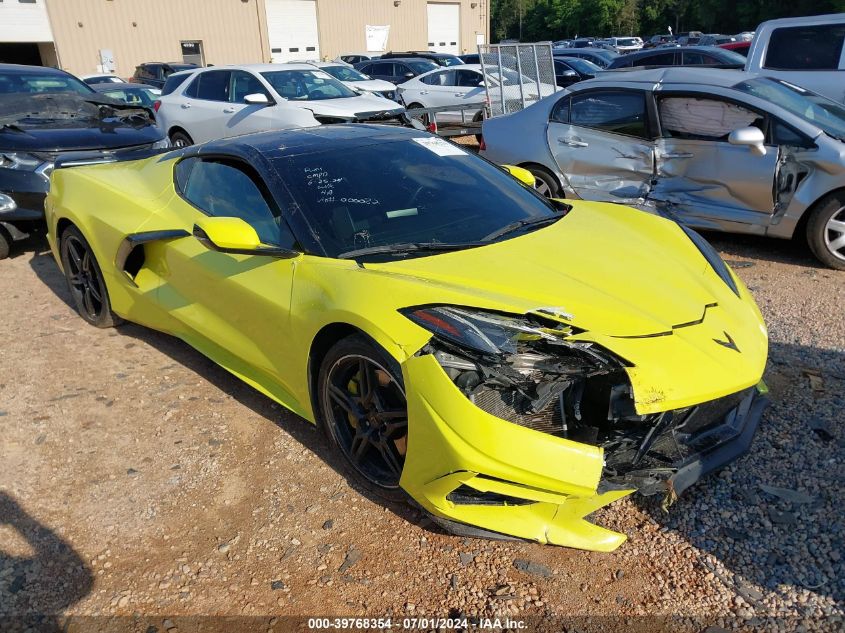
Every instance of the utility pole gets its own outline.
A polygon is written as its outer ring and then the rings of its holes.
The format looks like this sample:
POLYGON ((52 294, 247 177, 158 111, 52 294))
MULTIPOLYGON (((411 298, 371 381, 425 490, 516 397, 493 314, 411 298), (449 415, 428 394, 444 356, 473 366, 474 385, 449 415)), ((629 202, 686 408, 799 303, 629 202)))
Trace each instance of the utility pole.
POLYGON ((519 16, 519 41, 522 42, 522 32, 523 10, 523 0, 518 0, 519 16))

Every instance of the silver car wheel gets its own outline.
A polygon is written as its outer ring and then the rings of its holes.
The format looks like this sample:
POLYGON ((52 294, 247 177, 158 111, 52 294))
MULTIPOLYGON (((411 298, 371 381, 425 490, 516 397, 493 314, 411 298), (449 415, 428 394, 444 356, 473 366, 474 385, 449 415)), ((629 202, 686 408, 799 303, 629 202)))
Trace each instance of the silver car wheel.
POLYGON ((824 236, 825 244, 831 254, 840 259, 845 260, 845 207, 840 207, 829 219, 825 227, 824 236))
POLYGON ((187 142, 183 139, 182 138, 178 138, 173 141, 173 147, 177 148, 181 148, 186 147, 188 146, 187 142))

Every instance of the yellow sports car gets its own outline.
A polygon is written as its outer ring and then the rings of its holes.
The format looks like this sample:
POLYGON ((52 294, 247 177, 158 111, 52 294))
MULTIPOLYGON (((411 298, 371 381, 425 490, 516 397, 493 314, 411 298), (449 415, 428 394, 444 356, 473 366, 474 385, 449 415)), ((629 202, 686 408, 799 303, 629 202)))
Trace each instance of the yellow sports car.
POLYGON ((762 380, 768 339, 762 317, 748 291, 701 236, 667 219, 614 204, 546 200, 525 184, 522 170, 508 172, 442 139, 411 129, 369 125, 339 125, 303 130, 250 135, 153 155, 67 156, 57 161, 46 206, 50 244, 84 320, 104 328, 126 319, 175 335, 269 397, 322 428, 348 471, 385 498, 410 498, 447 529, 462 534, 520 538, 592 550, 612 551, 626 537, 585 520, 591 512, 633 492, 664 494, 669 502, 703 475, 747 451, 766 402, 762 380))

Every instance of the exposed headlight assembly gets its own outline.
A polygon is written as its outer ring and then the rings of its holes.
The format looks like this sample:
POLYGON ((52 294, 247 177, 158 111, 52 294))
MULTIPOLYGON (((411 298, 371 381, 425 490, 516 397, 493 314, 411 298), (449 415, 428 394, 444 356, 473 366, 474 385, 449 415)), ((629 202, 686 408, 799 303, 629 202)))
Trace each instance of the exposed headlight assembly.
POLYGON ((171 147, 171 143, 168 137, 166 136, 152 144, 152 149, 158 149, 169 148, 171 147))
POLYGON ((717 252, 710 243, 698 233, 692 229, 681 224, 678 224, 696 246, 711 266, 716 273, 730 288, 739 297, 740 293, 736 283, 728 267, 717 252))
MULTIPOLYGON (((454 306, 427 306, 401 310, 406 317, 433 334, 432 340, 420 353, 433 355, 458 388, 478 407, 501 418, 533 429, 565 436, 567 432, 566 419, 581 420, 581 404, 588 378, 624 374, 624 363, 608 352, 591 343, 570 339, 578 330, 559 321, 532 314, 521 316, 454 306)), ((604 399, 603 410, 607 415, 608 401, 604 399)))

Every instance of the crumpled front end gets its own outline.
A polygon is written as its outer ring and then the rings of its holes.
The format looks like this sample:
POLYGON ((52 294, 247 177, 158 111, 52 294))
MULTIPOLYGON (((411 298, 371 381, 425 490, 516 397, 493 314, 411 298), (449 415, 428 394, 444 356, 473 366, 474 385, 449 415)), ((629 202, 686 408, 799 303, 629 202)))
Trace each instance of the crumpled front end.
MULTIPOLYGON (((627 538, 585 520, 588 514, 633 492, 664 495, 667 504, 702 476, 747 452, 766 403, 757 362, 740 365, 731 378, 737 388, 730 394, 666 410, 639 405, 635 390, 636 366, 557 319, 528 314, 525 320, 450 307, 414 309, 405 315, 437 331, 429 343, 403 364, 409 411, 408 451, 400 485, 443 526, 458 533, 514 537, 589 550, 612 551, 627 538), (478 333, 462 345, 449 328, 461 322, 478 333), (516 328, 517 334, 510 338, 499 336, 501 328, 516 328)), ((679 344, 674 362, 681 365, 694 359, 681 357, 691 346, 679 344)))

